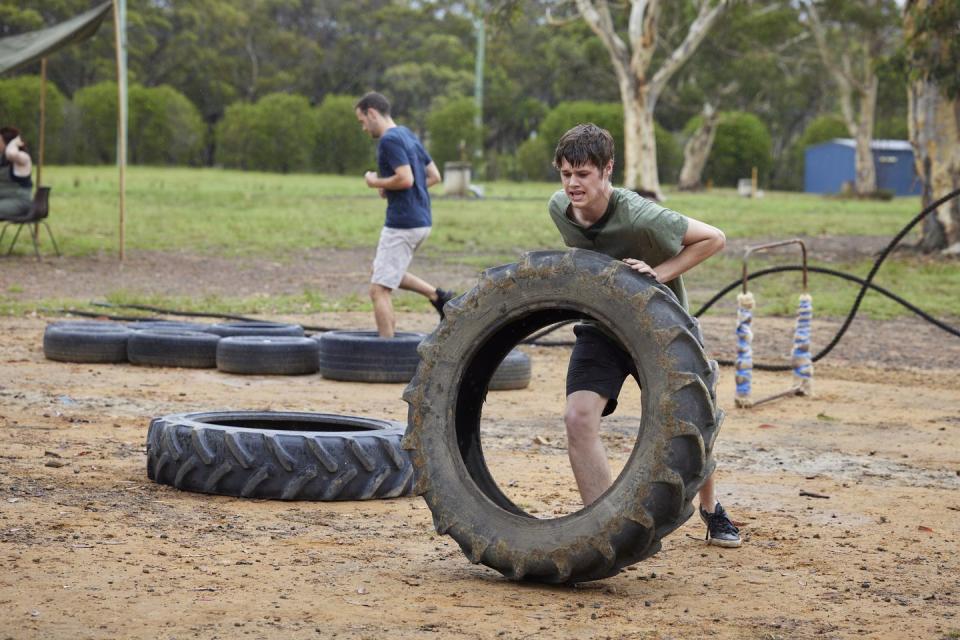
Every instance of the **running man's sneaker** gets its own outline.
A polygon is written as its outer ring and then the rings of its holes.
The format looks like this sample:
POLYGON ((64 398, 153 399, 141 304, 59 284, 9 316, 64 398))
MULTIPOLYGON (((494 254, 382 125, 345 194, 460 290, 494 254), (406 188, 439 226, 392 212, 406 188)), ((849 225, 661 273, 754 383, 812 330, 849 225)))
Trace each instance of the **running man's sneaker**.
POLYGON ((438 288, 436 289, 437 295, 437 300, 431 302, 439 314, 442 320, 444 317, 444 312, 443 310, 445 303, 457 296, 454 292, 449 291, 438 288))
POLYGON ((707 513, 702 506, 699 509, 699 514, 701 519, 707 526, 706 540, 708 544, 731 548, 741 547, 741 541, 738 528, 734 525, 721 505, 717 503, 714 513, 707 513))

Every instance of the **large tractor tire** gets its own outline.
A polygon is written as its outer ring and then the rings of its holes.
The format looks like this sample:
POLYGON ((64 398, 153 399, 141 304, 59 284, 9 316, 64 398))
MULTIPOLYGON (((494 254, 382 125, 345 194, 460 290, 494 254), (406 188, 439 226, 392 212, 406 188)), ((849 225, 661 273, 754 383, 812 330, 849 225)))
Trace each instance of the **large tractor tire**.
POLYGON ((150 424, 147 437, 147 471, 149 479, 187 491, 251 498, 330 501, 401 497, 412 493, 413 471, 408 454, 399 447, 404 430, 398 423, 362 417, 294 412, 260 412, 238 411, 177 414, 155 419, 150 424))
POLYGON ((403 445, 410 450, 417 476, 416 493, 424 495, 438 533, 451 535, 471 562, 485 564, 511 579, 570 584, 604 578, 659 551, 662 538, 683 524, 693 514, 692 499, 713 470, 712 448, 724 414, 716 406, 715 392, 718 375, 716 363, 705 358, 699 326, 667 288, 604 255, 586 250, 530 252, 518 263, 485 270, 475 288, 446 305, 446 320, 420 345, 421 365, 403 396, 409 404, 408 432, 403 445), (590 318, 613 334, 631 355, 637 367, 641 389, 642 414, 633 451, 613 485, 593 505, 557 519, 537 519, 512 502, 497 485, 486 464, 480 436, 482 403, 495 368, 516 343, 541 328, 563 320, 590 318))

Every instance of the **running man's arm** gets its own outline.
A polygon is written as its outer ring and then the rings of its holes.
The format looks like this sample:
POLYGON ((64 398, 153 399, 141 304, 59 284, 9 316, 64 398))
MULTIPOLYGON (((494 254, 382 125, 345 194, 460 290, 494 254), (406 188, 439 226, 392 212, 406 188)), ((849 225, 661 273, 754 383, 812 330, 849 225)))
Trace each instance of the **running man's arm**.
POLYGON ((414 183, 414 178, 411 166, 406 164, 394 168, 395 173, 391 176, 383 178, 379 177, 376 172, 371 171, 365 172, 365 177, 366 183, 369 187, 388 190, 404 190, 413 187, 414 183))
POLYGON ((426 185, 428 189, 441 181, 442 177, 435 163, 432 161, 426 165, 426 185))

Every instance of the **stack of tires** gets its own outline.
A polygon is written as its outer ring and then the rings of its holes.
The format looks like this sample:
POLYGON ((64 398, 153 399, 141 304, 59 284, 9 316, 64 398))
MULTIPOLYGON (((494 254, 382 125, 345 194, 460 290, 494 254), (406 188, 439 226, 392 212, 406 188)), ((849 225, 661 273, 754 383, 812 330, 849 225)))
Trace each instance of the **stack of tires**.
POLYGON ((51 323, 45 330, 43 344, 45 356, 50 360, 85 363, 112 363, 129 362, 136 365, 199 368, 216 368, 224 372, 246 374, 291 375, 315 373, 318 369, 318 343, 306 337, 300 325, 262 322, 235 322, 208 324, 167 321, 142 321, 125 324, 96 321, 51 323))

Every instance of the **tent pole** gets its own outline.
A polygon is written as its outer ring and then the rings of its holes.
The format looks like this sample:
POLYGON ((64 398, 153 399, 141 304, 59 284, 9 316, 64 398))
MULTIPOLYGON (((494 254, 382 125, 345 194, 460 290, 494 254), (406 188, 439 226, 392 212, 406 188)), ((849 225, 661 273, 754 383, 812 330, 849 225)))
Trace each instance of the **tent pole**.
POLYGON ((42 184, 42 171, 44 163, 45 139, 46 101, 47 73, 47 57, 41 58, 41 76, 40 99, 40 123, 38 147, 37 182, 38 189, 42 184))
POLYGON ((125 195, 127 136, 126 72, 124 51, 125 45, 123 18, 121 5, 124 0, 113 0, 117 71, 118 97, 118 124, 117 128, 118 136, 117 158, 119 173, 119 260, 123 263, 125 256, 125 195))

